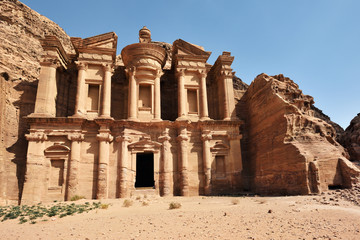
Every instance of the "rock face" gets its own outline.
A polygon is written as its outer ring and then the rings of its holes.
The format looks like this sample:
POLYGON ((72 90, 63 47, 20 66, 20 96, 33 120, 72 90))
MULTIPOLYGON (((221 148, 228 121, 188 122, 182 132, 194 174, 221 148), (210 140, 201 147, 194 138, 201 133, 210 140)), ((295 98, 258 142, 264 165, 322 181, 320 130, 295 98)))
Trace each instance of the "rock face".
POLYGON ((25 5, 17 1, 3 0, 0 3, 0 105, 0 183, 0 200, 17 201, 21 192, 24 179, 27 143, 24 137, 28 127, 23 118, 33 112, 36 94, 38 76, 40 72, 40 67, 39 60, 43 52, 39 40, 48 34, 55 35, 62 43, 67 52, 70 54, 74 53, 69 36, 57 25, 45 17, 32 10, 25 5))
POLYGON ((310 109, 314 102, 312 97, 304 94, 292 80, 281 75, 271 77, 265 74, 260 74, 251 84, 239 103, 244 109, 240 112, 241 118, 245 120, 243 144, 243 167, 248 170, 244 173, 248 188, 260 193, 283 194, 301 194, 318 193, 331 188, 350 187, 359 175, 359 170, 346 159, 343 147, 335 141, 336 132, 331 125, 318 118, 314 117, 314 111, 310 109))
POLYGON ((356 117, 353 118, 349 125, 341 136, 340 139, 340 143, 347 149, 350 156, 350 160, 352 161, 356 161, 360 162, 360 113, 358 113, 356 117))
POLYGON ((311 109, 314 110, 314 116, 323 120, 331 125, 335 129, 336 133, 336 141, 338 141, 339 143, 341 135, 344 133, 344 129, 339 125, 336 123, 332 121, 331 121, 330 117, 323 113, 323 111, 313 105, 312 104, 311 109))

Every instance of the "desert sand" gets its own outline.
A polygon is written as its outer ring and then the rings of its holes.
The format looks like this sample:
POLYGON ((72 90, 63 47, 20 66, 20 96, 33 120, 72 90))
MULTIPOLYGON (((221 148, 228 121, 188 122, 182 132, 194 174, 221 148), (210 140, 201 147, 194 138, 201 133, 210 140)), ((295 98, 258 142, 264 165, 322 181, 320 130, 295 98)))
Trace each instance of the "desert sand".
MULTIPOLYGON (((360 207, 349 201, 344 199, 335 191, 331 191, 318 196, 262 197, 258 196, 186 197, 173 197, 163 198, 145 194, 132 197, 133 205, 129 207, 123 207, 124 199, 105 200, 104 203, 110 203, 108 209, 101 209, 62 218, 55 217, 44 222, 40 221, 35 224, 24 223, 20 225, 18 219, 5 221, 0 223, 0 239, 76 239, 88 240, 97 239, 360 239, 360 207), (170 202, 179 202, 182 208, 169 210, 170 202), (142 204, 147 201, 148 205, 142 204)), ((77 200, 77 204, 85 202, 89 200, 77 200)))

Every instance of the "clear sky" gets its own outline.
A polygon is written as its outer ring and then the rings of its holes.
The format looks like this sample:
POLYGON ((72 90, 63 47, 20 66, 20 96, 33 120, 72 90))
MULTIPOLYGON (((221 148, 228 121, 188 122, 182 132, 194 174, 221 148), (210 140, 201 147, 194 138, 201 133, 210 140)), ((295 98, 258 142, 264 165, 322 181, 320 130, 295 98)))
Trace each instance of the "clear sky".
POLYGON ((295 81, 303 92, 314 97, 316 106, 344 128, 348 126, 351 120, 360 110, 360 77, 358 72, 360 68, 360 0, 354 0, 181 0, 124 0, 120 1, 114 0, 21 0, 25 4, 58 24, 71 36, 84 38, 112 31, 118 35, 118 55, 124 46, 138 41, 138 30, 146 25, 151 31, 153 41, 161 41, 171 43, 179 38, 204 47, 208 51, 213 51, 208 63, 212 64, 223 51, 230 51, 235 58, 232 66, 238 77, 248 84, 260 73, 275 75, 281 73, 295 81))

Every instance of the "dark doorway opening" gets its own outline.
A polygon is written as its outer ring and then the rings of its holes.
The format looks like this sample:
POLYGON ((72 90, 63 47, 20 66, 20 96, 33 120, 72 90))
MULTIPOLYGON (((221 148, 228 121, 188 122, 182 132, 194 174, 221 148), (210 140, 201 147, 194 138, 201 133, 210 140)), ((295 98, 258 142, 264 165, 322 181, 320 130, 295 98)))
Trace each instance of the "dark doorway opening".
POLYGON ((136 160, 136 177, 135 186, 136 188, 143 187, 154 187, 154 158, 153 153, 137 153, 136 160))

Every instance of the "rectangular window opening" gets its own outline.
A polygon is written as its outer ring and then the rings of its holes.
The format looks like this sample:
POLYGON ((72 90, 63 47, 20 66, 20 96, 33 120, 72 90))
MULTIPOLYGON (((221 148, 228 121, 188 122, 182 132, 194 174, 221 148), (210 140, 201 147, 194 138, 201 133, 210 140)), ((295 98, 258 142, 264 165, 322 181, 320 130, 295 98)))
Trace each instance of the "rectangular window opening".
POLYGON ((64 182, 64 160, 51 160, 50 177, 50 187, 62 187, 64 182))
POLYGON ((195 89, 189 89, 187 90, 187 94, 188 112, 190 114, 194 114, 198 113, 198 107, 197 90, 195 89))
POLYGON ((226 176, 225 159, 225 156, 219 155, 221 156, 217 156, 215 157, 216 169, 216 176, 219 178, 227 177, 226 176))
POLYGON ((152 104, 151 89, 151 85, 139 85, 139 98, 138 107, 141 108, 151 108, 152 106, 151 102, 152 104))
POLYGON ((99 99, 100 85, 90 84, 89 83, 88 91, 87 108, 88 111, 98 111, 99 109, 99 99))

